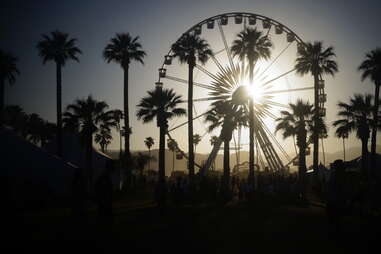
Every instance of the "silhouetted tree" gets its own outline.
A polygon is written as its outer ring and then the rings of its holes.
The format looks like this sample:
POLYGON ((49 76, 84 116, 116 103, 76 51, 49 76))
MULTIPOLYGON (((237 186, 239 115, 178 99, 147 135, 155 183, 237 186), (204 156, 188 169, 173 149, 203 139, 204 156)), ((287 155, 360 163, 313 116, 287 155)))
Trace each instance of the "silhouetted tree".
POLYGON ((82 53, 80 49, 76 45, 77 40, 73 38, 69 38, 69 34, 57 30, 52 32, 49 37, 49 35, 42 35, 43 39, 37 43, 37 48, 39 55, 42 59, 44 64, 49 61, 54 61, 56 65, 56 80, 57 86, 56 90, 57 116, 57 155, 61 157, 62 155, 62 69, 65 65, 68 60, 74 60, 79 62, 78 55, 82 53))
POLYGON ((196 66, 197 61, 201 63, 201 64, 205 64, 208 60, 213 54, 213 53, 207 41, 201 38, 195 34, 184 34, 171 48, 173 53, 173 57, 178 58, 179 62, 183 64, 188 63, 188 106, 187 110, 188 114, 188 153, 189 157, 188 162, 188 167, 191 184, 191 186, 193 182, 194 170, 194 160, 193 127, 193 71, 196 66))
MULTIPOLYGON (((254 76, 254 71, 255 65, 259 59, 269 59, 271 55, 271 48, 273 44, 269 38, 260 31, 255 28, 250 28, 248 27, 239 33, 233 43, 231 50, 234 56, 238 56, 238 57, 242 62, 246 59, 248 60, 249 68, 249 74, 250 86, 253 86, 254 76)), ((254 128, 254 104, 253 97, 250 97, 249 100, 249 163, 249 180, 250 184, 254 185, 254 128)))
POLYGON ((86 148, 86 166, 89 186, 91 189, 93 176, 92 173, 92 161, 93 139, 93 134, 97 132, 102 126, 113 126, 113 111, 106 111, 108 108, 108 104, 103 101, 98 101, 89 96, 85 99, 79 99, 75 100, 73 104, 69 104, 66 108, 66 112, 64 114, 64 121, 65 125, 72 125, 71 129, 78 131, 84 144, 86 148))
POLYGON ((15 84, 16 78, 16 74, 19 74, 19 70, 17 68, 16 64, 18 60, 16 57, 15 57, 10 53, 0 50, 0 128, 3 126, 4 122, 4 111, 5 83, 7 82, 11 85, 15 84))
POLYGON ((115 126, 117 131, 119 134, 120 151, 119 156, 119 160, 123 159, 122 158, 122 152, 123 154, 122 147, 122 129, 120 123, 123 118, 124 118, 124 114, 123 111, 119 110, 114 110, 113 113, 113 117, 115 122, 115 126))
POLYGON ((95 142, 99 144, 102 152, 105 153, 107 149, 107 147, 111 142, 112 139, 111 130, 110 128, 101 127, 99 131, 95 134, 95 142))
POLYGON ((372 126, 372 121, 371 117, 373 110, 372 100, 372 96, 368 94, 366 95, 356 94, 350 98, 349 103, 339 102, 337 105, 339 109, 338 115, 341 119, 336 120, 332 125, 338 128, 342 128, 349 133, 356 132, 357 137, 361 140, 362 146, 362 152, 361 159, 363 174, 368 174, 368 142, 370 134, 370 126, 372 126))
POLYGON ((297 137, 297 145, 299 149, 299 168, 298 166, 299 181, 301 188, 301 193, 304 199, 305 198, 306 176, 306 150, 308 146, 307 141, 307 136, 308 132, 313 133, 313 116, 314 114, 313 109, 313 105, 310 105, 309 102, 305 102, 299 99, 295 104, 291 103, 289 104, 291 111, 281 111, 281 117, 276 119, 277 124, 275 130, 275 132, 281 131, 284 139, 295 136, 297 137))
POLYGON ((165 135, 167 131, 168 127, 168 121, 176 117, 180 117, 186 114, 186 110, 177 106, 184 101, 182 101, 181 96, 177 95, 172 89, 165 89, 157 88, 147 92, 148 94, 146 97, 142 98, 140 102, 137 106, 138 109, 136 115, 138 119, 143 121, 143 123, 147 123, 152 122, 156 117, 156 123, 160 130, 159 147, 159 185, 162 192, 165 185, 165 135))
POLYGON ((242 108, 238 107, 232 103, 228 101, 217 101, 212 104, 211 110, 207 113, 205 118, 205 122, 209 123, 208 131, 211 132, 215 130, 216 128, 221 127, 221 131, 219 139, 224 142, 224 150, 223 177, 224 181, 223 182, 225 191, 229 191, 230 173, 230 142, 232 138, 233 132, 238 126, 247 126, 247 116, 244 112, 242 108))
MULTIPOLYGON (((312 43, 308 41, 305 45, 298 48, 298 56, 296 60, 295 68, 297 73, 303 76, 307 74, 311 74, 314 79, 314 98, 315 116, 314 118, 315 122, 315 126, 317 126, 318 122, 321 117, 318 109, 319 107, 319 92, 318 83, 322 76, 327 74, 333 76, 338 70, 337 62, 332 59, 337 56, 334 52, 334 48, 331 46, 325 49, 321 41, 317 41, 312 43)), ((313 139, 314 148, 313 151, 313 167, 316 173, 318 168, 319 158, 319 135, 315 135, 313 139)), ((318 128, 315 129, 318 131, 318 128)))
POLYGON ((175 164, 175 154, 177 147, 176 141, 172 140, 173 139, 168 139, 167 141, 167 145, 169 150, 172 151, 173 158, 172 159, 172 173, 174 172, 175 164))
POLYGON ((26 137, 26 129, 28 120, 28 116, 20 106, 16 105, 9 105, 4 108, 4 123, 13 128, 15 132, 24 137, 26 137))
POLYGON ((140 177, 143 177, 144 171, 144 169, 148 163, 152 160, 155 160, 155 157, 151 157, 150 155, 144 154, 140 152, 135 155, 133 155, 133 161, 135 166, 139 171, 140 177))
POLYGON ((373 120, 374 122, 372 127, 371 148, 371 156, 372 164, 375 165, 376 146, 377 136, 377 128, 379 120, 378 112, 379 108, 379 97, 381 82, 381 48, 376 48, 366 54, 365 59, 357 69, 362 72, 362 81, 366 79, 370 79, 375 85, 374 101, 373 116, 373 120))
MULTIPOLYGON (((153 138, 151 137, 146 137, 146 140, 145 138, 144 142, 149 151, 149 157, 151 157, 151 148, 155 143, 153 138)), ((148 163, 148 169, 151 170, 150 160, 148 163)))
POLYGON ((348 126, 347 124, 340 126, 336 129, 335 134, 338 138, 342 138, 343 144, 343 160, 346 161, 346 154, 345 143, 345 139, 347 139, 349 135, 349 131, 348 126))
POLYGON ((201 141, 202 137, 198 134, 194 134, 193 137, 194 151, 196 155, 196 150, 197 146, 201 141))
POLYGON ((37 145, 41 142, 43 138, 42 137, 44 130, 45 125, 44 121, 38 114, 34 113, 28 117, 27 127, 28 129, 28 135, 27 139, 34 144, 37 145))
MULTIPOLYGON (((209 142, 210 140, 210 144, 213 148, 217 143, 218 141, 218 137, 214 135, 213 136, 212 135, 210 139, 209 142)), ((214 159, 213 164, 213 170, 216 170, 216 164, 214 159)))
MULTIPOLYGON (((120 65, 123 70, 124 74, 124 126, 126 130, 130 130, 129 119, 129 103, 128 93, 129 80, 128 82, 130 62, 137 61, 144 65, 143 59, 146 55, 145 51, 142 50, 142 46, 140 42, 138 36, 133 38, 129 33, 117 33, 110 41, 103 51, 103 56, 107 63, 114 62, 120 65)), ((127 184, 129 187, 131 180, 131 169, 129 164, 131 155, 130 150, 130 135, 125 135, 125 148, 125 152, 127 167, 127 180, 127 184)))

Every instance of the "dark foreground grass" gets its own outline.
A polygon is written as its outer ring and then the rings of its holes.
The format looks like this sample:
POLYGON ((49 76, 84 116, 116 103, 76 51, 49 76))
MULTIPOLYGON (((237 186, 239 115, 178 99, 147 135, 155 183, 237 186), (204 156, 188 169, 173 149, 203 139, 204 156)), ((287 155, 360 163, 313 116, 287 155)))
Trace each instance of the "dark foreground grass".
MULTIPOLYGON (((309 253, 347 253, 366 252, 373 240, 379 238, 379 223, 359 217, 343 217, 341 232, 336 231, 328 222, 324 208, 314 203, 307 207, 290 204, 286 204, 270 199, 259 199, 252 202, 234 202, 226 205, 208 204, 200 204, 193 206, 176 207, 169 204, 166 208, 157 208, 153 202, 146 200, 120 200, 114 203, 114 218, 113 223, 100 223, 97 217, 95 207, 90 208, 87 218, 77 222, 70 218, 70 209, 47 209, 36 212, 29 212, 17 216, 8 231, 5 239, 15 240, 21 243, 29 239, 46 240, 94 240, 91 242, 79 242, 83 246, 87 252, 94 249, 110 252, 120 248, 126 252, 135 253, 139 251, 172 252, 197 251, 217 253, 252 253, 257 251, 261 253, 286 252, 309 253), (115 244, 113 240, 122 240, 115 244)), ((77 250, 77 242, 56 245, 53 252, 61 250, 77 250)), ((29 249, 33 246, 20 244, 15 246, 29 249)), ((34 247, 41 248, 43 244, 34 247)))

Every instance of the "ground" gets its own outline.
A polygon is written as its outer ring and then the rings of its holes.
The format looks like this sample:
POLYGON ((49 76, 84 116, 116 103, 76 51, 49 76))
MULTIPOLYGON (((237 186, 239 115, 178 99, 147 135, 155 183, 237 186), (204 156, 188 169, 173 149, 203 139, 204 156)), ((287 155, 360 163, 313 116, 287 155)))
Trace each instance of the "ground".
MULTIPOLYGON (((327 220, 324 204, 310 197, 311 203, 308 207, 295 204, 286 204, 270 199, 262 199, 251 203, 234 201, 225 205, 217 204, 200 204, 193 206, 176 207, 172 205, 160 210, 150 199, 121 199, 114 202, 114 221, 112 225, 98 223, 95 208, 90 209, 88 219, 82 223, 75 223, 69 215, 71 209, 48 209, 26 212, 16 217, 15 227, 8 231, 7 237, 11 240, 38 239, 79 240, 96 240, 90 245, 82 243, 87 248, 91 247, 109 251, 115 248, 138 251, 144 250, 188 251, 207 251, 215 253, 233 253, 252 252, 256 250, 270 252, 278 252, 293 251, 313 253, 331 252, 342 253, 365 251, 373 239, 377 237, 377 223, 370 224, 368 219, 357 216, 347 216, 343 218, 341 229, 339 233, 327 220), (110 240, 123 240, 118 244, 110 244, 110 240)), ((71 245, 60 245, 60 251, 71 245)), ((18 245, 22 248, 31 246, 18 245)))

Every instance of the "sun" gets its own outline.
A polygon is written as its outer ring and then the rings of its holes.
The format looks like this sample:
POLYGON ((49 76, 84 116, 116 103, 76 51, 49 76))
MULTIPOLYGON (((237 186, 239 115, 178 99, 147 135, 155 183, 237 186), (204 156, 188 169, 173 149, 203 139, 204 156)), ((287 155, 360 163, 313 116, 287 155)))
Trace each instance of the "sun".
POLYGON ((257 102, 262 100, 265 92, 263 86, 259 84, 254 82, 255 83, 251 84, 250 83, 249 79, 245 79, 242 85, 245 89, 251 98, 253 98, 253 100, 257 102))

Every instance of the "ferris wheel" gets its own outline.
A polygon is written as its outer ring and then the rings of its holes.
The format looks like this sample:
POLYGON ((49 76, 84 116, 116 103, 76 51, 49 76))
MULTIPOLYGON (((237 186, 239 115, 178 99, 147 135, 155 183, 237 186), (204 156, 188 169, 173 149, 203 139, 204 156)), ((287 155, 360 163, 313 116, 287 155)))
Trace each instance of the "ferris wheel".
MULTIPOLYGON (((194 95, 193 104, 193 123, 203 139, 209 140, 213 133, 209 133, 203 118, 210 109, 210 104, 216 101, 233 100, 237 94, 250 93, 254 98, 255 145, 256 163, 258 167, 267 168, 273 171, 280 171, 297 162, 297 148, 294 154, 290 153, 289 147, 285 148, 284 142, 274 134, 275 119, 279 117, 279 111, 288 109, 288 103, 293 101, 297 98, 309 98, 313 100, 314 85, 296 74, 295 62, 299 48, 305 45, 302 39, 288 27, 274 19, 258 14, 243 12, 234 12, 221 14, 205 19, 189 28, 175 41, 171 45, 179 41, 186 35, 192 34, 197 35, 208 42, 213 53, 209 60, 204 65, 196 63, 193 78, 194 95), (247 62, 243 59, 237 59, 232 52, 232 43, 237 38, 237 34, 248 27, 256 29, 272 41, 271 57, 267 60, 258 60, 254 68, 253 87, 249 90, 245 90, 249 81, 248 73, 249 67, 247 62)), ((187 65, 181 63, 173 57, 171 48, 165 56, 162 64, 159 69, 159 77, 156 83, 157 88, 164 86, 175 89, 179 94, 187 95, 188 78, 187 65)), ((232 171, 238 171, 247 167, 247 162, 241 162, 240 153, 248 142, 248 128, 238 128, 233 135, 233 150, 236 154, 236 165, 232 171)), ((184 136, 188 122, 184 120, 183 122, 174 124, 168 128, 167 137, 173 141, 178 140, 184 136)), ((214 160, 222 142, 213 146, 206 162, 202 166, 195 163, 196 167, 207 171, 214 160)), ((319 106, 322 116, 325 116, 324 104, 327 96, 324 92, 324 81, 322 80, 318 83, 319 99, 319 106)), ((187 157, 185 144, 176 143, 177 158, 187 157)))

